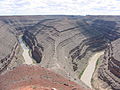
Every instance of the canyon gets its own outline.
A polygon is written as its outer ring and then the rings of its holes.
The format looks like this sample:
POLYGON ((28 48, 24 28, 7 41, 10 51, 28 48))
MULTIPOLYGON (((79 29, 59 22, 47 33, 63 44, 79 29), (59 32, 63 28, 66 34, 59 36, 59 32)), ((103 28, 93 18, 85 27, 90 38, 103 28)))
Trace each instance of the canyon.
POLYGON ((105 89, 114 90, 119 90, 120 88, 120 79, 119 81, 120 77, 120 68, 119 53, 120 51, 118 47, 119 47, 120 41, 120 39, 118 39, 113 42, 107 45, 109 46, 106 48, 104 56, 101 58, 100 59, 102 63, 101 63, 96 71, 96 74, 94 76, 94 86, 97 88, 95 89, 107 90, 105 89), (97 83, 99 85, 96 85, 97 83), (96 84, 95 83, 96 81, 96 84))
MULTIPOLYGON (((1 16, 0 19, 0 71, 1 75, 0 77, 4 77, 4 75, 9 78, 10 77, 5 75, 11 71, 12 72, 24 64, 28 64, 28 66, 22 66, 26 68, 31 67, 32 63, 33 67, 37 66, 36 69, 39 66, 58 74, 63 77, 76 83, 85 89, 91 89, 84 82, 80 80, 80 77, 84 74, 87 69, 86 67, 88 67, 90 58, 96 53, 100 52, 104 50, 105 51, 104 55, 98 57, 100 63, 98 63, 97 67, 94 67, 95 71, 94 75, 91 74, 92 81, 92 85, 94 89, 102 90, 103 89, 110 90, 108 89, 115 90, 119 90, 120 88, 120 75, 119 71, 120 67, 119 62, 119 44, 120 32, 120 16, 71 16, 59 15, 49 16, 45 15, 43 16, 37 15, 39 16, 1 16), (21 39, 18 38, 22 35, 21 39), (96 82, 98 83, 96 86, 96 82), (100 86, 105 86, 103 87, 100 86)), ((1 85, 5 85, 1 83, 0 83, 1 85)), ((22 72, 22 70, 18 69, 19 70, 22 72)), ((71 90, 73 89, 69 89, 67 90, 71 90)), ((90 72, 94 72, 94 69, 93 71, 90 72)), ((96 64, 93 65, 96 66, 96 64)), ((1 87, 4 88, 4 86, 1 87)))
POLYGON ((29 49, 25 44, 22 39, 22 37, 23 36, 19 37, 19 42, 23 50, 23 54, 22 54, 24 58, 25 61, 26 62, 24 63, 28 65, 33 64, 33 60, 30 56, 29 53, 29 49))
POLYGON ((82 75, 80 79, 88 86, 91 88, 92 88, 91 79, 92 81, 92 76, 95 70, 96 64, 97 61, 100 56, 104 54, 104 51, 100 51, 102 52, 95 53, 90 59, 86 68, 85 69, 85 70, 82 75))

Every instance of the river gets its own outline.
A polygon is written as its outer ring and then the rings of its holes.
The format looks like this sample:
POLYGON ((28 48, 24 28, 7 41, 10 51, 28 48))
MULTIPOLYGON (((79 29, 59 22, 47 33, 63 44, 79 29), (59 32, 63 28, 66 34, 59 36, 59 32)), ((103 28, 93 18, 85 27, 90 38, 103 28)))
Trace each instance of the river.
MULTIPOLYGON (((96 53, 90 58, 87 66, 81 77, 81 82, 82 80, 85 84, 91 88, 92 88, 91 82, 92 76, 94 72, 96 65, 96 63, 99 57, 104 54, 104 51, 100 51, 102 52, 98 52, 96 53)), ((22 54, 24 58, 25 62, 25 64, 29 64, 27 65, 33 64, 33 59, 30 57, 29 52, 29 48, 26 46, 21 37, 19 37, 19 42, 23 50, 23 53, 22 54)))
POLYGON ((33 60, 30 56, 29 53, 29 49, 25 44, 23 41, 21 35, 19 38, 19 42, 23 50, 23 51, 22 55, 25 61, 25 64, 29 64, 27 65, 33 64, 33 60))
POLYGON ((90 58, 87 66, 81 77, 81 79, 85 84, 91 88, 92 88, 91 82, 92 76, 94 72, 96 65, 96 63, 99 57, 104 54, 104 51, 100 51, 102 52, 98 52, 96 53, 90 58))

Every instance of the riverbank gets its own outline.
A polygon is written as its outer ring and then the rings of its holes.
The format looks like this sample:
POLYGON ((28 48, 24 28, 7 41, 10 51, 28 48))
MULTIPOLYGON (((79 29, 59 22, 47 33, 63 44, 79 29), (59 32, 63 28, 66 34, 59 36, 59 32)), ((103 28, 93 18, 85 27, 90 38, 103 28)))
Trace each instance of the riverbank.
POLYGON ((25 44, 23 41, 21 35, 19 38, 19 42, 23 50, 22 56, 24 57, 25 63, 26 64, 31 65, 29 64, 33 64, 33 60, 30 56, 29 53, 29 49, 25 44))
POLYGON ((87 66, 82 75, 80 79, 82 80, 80 81, 82 81, 88 86, 91 88, 92 88, 91 82, 92 76, 94 72, 96 65, 96 63, 99 57, 104 54, 104 51, 100 51, 102 52, 98 52, 93 55, 88 61, 89 61, 87 66))

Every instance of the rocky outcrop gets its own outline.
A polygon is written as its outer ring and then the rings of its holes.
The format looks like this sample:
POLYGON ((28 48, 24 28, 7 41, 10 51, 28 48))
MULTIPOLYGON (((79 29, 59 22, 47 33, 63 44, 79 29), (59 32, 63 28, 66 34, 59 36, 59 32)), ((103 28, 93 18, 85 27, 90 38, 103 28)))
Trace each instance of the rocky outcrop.
MULTIPOLYGON (((101 57, 102 63, 98 69, 98 76, 97 76, 100 81, 102 81, 99 83, 105 83, 102 88, 105 89, 109 90, 110 89, 115 90, 119 90, 120 88, 120 59, 119 55, 120 51, 119 49, 120 45, 120 39, 118 39, 113 42, 108 44, 108 46, 106 50, 105 49, 105 53, 103 57, 102 59, 101 57)), ((99 87, 101 87, 100 85, 99 87)))
POLYGON ((14 57, 16 52, 16 50, 18 47, 18 45, 17 40, 15 36, 11 31, 9 25, 5 24, 4 22, 0 21, 0 73, 1 73, 6 69, 7 69, 8 66, 14 57))
MULTIPOLYGON (((4 17, 0 18, 0 20, 1 20, 12 28, 11 31, 14 34, 18 36, 21 34, 23 35, 23 39, 26 44, 30 49, 30 54, 36 62, 36 64, 38 64, 46 68, 48 68, 65 77, 77 82, 81 84, 81 83, 78 77, 79 77, 80 73, 83 72, 88 62, 88 58, 95 52, 103 50, 107 48, 107 44, 119 38, 120 26, 119 18, 110 16, 111 17, 103 16, 88 16, 84 17, 80 16, 66 16, 62 15, 64 16, 22 16, 4 17)), ((112 70, 111 72, 113 73, 117 73, 111 69, 113 68, 112 67, 108 67, 112 70)), ((112 64, 108 65, 111 66, 111 65, 112 64)))
POLYGON ((7 69, 8 66, 14 57, 16 52, 16 48, 18 48, 18 44, 16 43, 13 47, 11 53, 7 56, 5 58, 1 59, 0 64, 1 62, 0 69, 0 73, 1 73, 6 69, 7 69))
POLYGON ((10 71, 8 71, 8 72, 1 75, 0 76, 0 89, 3 90, 91 90, 88 88, 84 88, 81 86, 57 74, 39 66, 25 65, 21 65, 23 66, 20 66, 10 71))
POLYGON ((22 39, 24 40, 31 50, 31 53, 34 60, 36 60, 37 63, 40 63, 41 61, 43 48, 42 46, 38 45, 38 43, 34 35, 27 31, 25 31, 23 36, 22 39))

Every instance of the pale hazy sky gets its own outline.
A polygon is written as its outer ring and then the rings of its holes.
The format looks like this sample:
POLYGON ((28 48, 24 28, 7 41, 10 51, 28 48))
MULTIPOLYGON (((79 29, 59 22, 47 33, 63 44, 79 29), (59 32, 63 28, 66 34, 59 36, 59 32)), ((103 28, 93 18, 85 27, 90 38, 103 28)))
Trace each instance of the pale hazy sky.
POLYGON ((120 0, 0 0, 0 15, 60 15, 58 14, 63 15, 120 15, 120 0))

